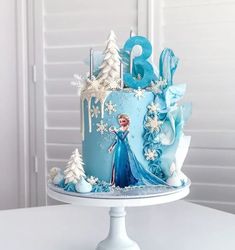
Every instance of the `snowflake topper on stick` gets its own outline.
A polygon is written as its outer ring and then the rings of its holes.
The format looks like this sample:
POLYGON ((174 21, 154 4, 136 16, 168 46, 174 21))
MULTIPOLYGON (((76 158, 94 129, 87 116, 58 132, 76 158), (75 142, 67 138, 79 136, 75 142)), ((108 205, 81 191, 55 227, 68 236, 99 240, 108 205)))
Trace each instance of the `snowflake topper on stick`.
POLYGON ((74 74, 73 76, 74 80, 70 82, 72 83, 69 83, 73 86, 78 88, 78 95, 80 95, 81 91, 84 87, 85 85, 85 81, 84 77, 83 77, 80 75, 74 74))

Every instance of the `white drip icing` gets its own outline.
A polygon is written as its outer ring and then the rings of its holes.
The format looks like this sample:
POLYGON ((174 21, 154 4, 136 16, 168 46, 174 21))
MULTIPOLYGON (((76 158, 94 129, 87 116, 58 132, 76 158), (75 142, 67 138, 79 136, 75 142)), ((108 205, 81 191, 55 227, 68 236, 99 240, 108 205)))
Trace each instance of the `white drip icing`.
POLYGON ((103 120, 104 116, 104 104, 107 97, 111 92, 112 91, 108 91, 105 89, 99 90, 97 91, 89 89, 86 89, 81 93, 82 111, 81 117, 82 121, 81 120, 82 124, 81 130, 82 134, 82 140, 84 140, 85 126, 84 120, 85 118, 85 107, 84 103, 86 99, 88 107, 88 121, 89 133, 93 132, 92 131, 92 125, 91 106, 92 98, 95 98, 95 103, 101 102, 100 103, 101 107, 101 117, 103 120))
POLYGON ((103 120, 104 116, 104 102, 106 101, 102 101, 101 104, 101 117, 103 120))
POLYGON ((81 122, 80 120, 81 124, 81 127, 82 141, 84 141, 84 131, 83 133, 84 129, 84 100, 81 99, 81 111, 80 118, 81 122))
POLYGON ((91 104, 92 96, 90 100, 89 98, 88 105, 88 117, 89 131, 91 134, 92 130, 91 115, 91 104))

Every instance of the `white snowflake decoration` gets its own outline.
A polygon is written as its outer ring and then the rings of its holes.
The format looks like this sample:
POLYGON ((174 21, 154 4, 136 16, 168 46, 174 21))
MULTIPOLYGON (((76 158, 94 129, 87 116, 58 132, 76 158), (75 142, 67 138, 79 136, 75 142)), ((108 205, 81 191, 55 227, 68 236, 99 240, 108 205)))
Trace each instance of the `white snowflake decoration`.
POLYGON ((93 75, 91 79, 87 78, 88 87, 87 88, 88 90, 99 91, 101 84, 100 86, 100 82, 101 81, 97 80, 93 75))
POLYGON ((106 88, 109 89, 114 90, 121 89, 122 87, 122 83, 121 79, 115 79, 117 80, 113 80, 111 81, 105 80, 105 81, 104 83, 106 88))
POLYGON ((97 130, 96 131, 103 135, 105 131, 106 133, 108 131, 107 128, 108 124, 103 122, 103 120, 101 120, 100 123, 95 124, 97 125, 97 130))
POLYGON ((95 176, 90 176, 87 180, 87 182, 91 184, 91 185, 95 185, 98 181, 98 178, 93 177, 95 176))
POLYGON ((150 111, 154 113, 158 111, 159 109, 159 104, 157 103, 151 102, 151 104, 146 107, 150 110, 148 111, 150 111))
POLYGON ((149 128, 151 132, 155 132, 156 131, 158 132, 160 128, 160 124, 161 126, 163 122, 156 119, 158 118, 154 117, 155 118, 148 117, 147 120, 146 124, 145 124, 147 128, 149 128))
POLYGON ((85 85, 85 79, 84 77, 80 75, 74 74, 73 76, 74 80, 70 82, 71 85, 78 88, 78 94, 80 94, 82 88, 83 89, 85 85))
POLYGON ((71 80, 71 85, 76 87, 80 87, 84 81, 84 80, 83 76, 75 74, 73 76, 74 80, 72 82, 71 80))
POLYGON ((167 81, 164 79, 162 79, 162 77, 155 83, 160 87, 165 87, 167 85, 167 81))
POLYGON ((101 113, 99 107, 97 106, 92 105, 92 107, 90 111, 91 112, 91 116, 97 118, 98 118, 99 114, 101 113))
POLYGON ((162 93, 161 89, 160 89, 158 84, 155 84, 153 81, 150 85, 150 87, 148 89, 152 91, 152 92, 156 94, 161 93, 162 93))
POLYGON ((101 86, 99 90, 99 91, 96 92, 95 99, 95 103, 98 103, 100 101, 101 103, 105 100, 107 96, 107 92, 104 86, 101 86))
POLYGON ((107 103, 105 103, 106 109, 105 107, 105 112, 106 110, 109 114, 110 115, 114 112, 116 112, 116 108, 115 110, 116 104, 113 104, 111 100, 107 103))
POLYGON ((135 96, 136 97, 139 99, 143 98, 144 96, 144 94, 145 90, 140 88, 139 86, 137 90, 136 89, 134 90, 135 96))
POLYGON ((155 160, 157 156, 156 150, 152 149, 154 150, 148 149, 147 148, 147 152, 144 154, 146 158, 146 160, 150 161, 151 160, 155 160))

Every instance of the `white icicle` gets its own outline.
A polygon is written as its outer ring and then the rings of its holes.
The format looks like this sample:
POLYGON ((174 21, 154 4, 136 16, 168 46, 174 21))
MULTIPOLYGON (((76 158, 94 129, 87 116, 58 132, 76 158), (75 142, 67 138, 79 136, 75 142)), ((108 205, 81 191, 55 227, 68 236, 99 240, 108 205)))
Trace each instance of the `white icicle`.
POLYGON ((81 99, 81 113, 80 117, 81 121, 81 127, 82 141, 84 141, 84 101, 85 100, 81 99))
POLYGON ((91 104, 92 96, 88 101, 88 116, 89 130, 90 134, 92 131, 91 116, 91 104))

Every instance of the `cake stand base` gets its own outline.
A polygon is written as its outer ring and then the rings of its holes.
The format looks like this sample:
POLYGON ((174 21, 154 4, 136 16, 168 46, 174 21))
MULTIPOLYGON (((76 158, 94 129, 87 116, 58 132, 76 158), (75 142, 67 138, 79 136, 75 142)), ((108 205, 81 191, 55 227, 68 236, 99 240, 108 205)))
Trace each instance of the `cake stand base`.
POLYGON ((183 198, 189 194, 190 180, 186 185, 180 188, 158 187, 147 187, 139 189, 124 190, 118 191, 111 193, 93 193, 83 194, 68 192, 49 183, 48 186, 48 195, 52 198, 59 201, 76 205, 92 206, 99 207, 110 207, 110 224, 109 233, 106 239, 102 241, 97 245, 96 250, 141 250, 137 243, 131 240, 128 236, 126 231, 125 220, 126 213, 125 211, 125 207, 137 207, 153 205, 162 204, 175 201, 183 198))
POLYGON ((109 212, 110 216, 110 227, 108 237, 104 240, 99 243, 96 249, 97 250, 140 250, 140 249, 136 242, 132 241, 128 236, 126 231, 125 220, 126 213, 124 207, 112 207, 109 212))

